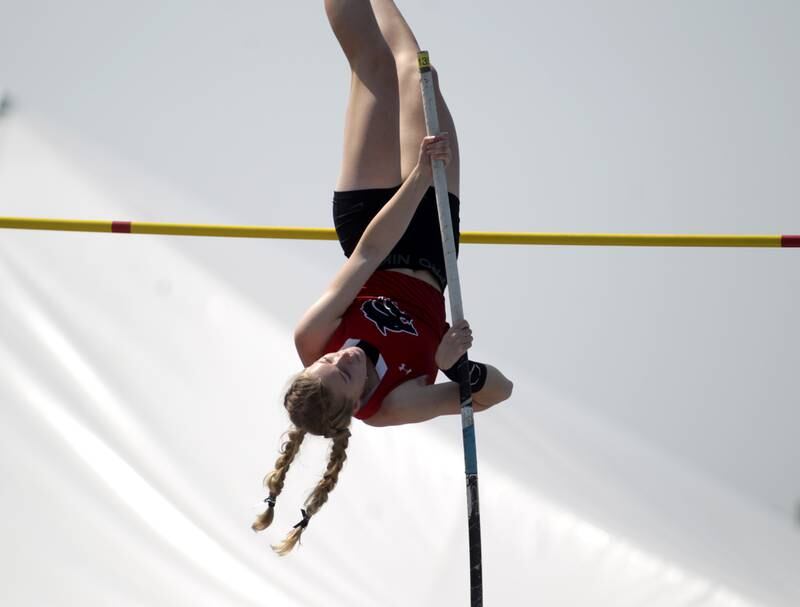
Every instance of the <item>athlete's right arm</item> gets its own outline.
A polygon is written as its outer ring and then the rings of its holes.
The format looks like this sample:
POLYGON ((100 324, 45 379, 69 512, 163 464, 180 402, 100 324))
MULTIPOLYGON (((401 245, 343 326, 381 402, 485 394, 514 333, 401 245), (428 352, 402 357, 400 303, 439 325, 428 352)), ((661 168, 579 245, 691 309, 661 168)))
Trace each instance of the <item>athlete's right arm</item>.
POLYGON ((308 309, 295 328, 294 336, 296 348, 304 365, 310 364, 324 354, 325 345, 340 323, 343 315, 362 287, 404 234, 420 202, 432 180, 431 159, 441 159, 447 164, 451 155, 447 134, 435 137, 425 137, 421 143, 419 162, 398 191, 372 220, 365 230, 353 252, 343 265, 320 299, 308 309))

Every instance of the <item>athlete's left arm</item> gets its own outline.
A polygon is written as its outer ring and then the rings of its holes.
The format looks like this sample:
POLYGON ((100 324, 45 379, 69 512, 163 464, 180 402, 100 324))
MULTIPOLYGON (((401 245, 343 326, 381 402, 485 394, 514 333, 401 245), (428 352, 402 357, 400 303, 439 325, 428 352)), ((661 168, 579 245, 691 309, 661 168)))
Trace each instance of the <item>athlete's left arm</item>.
MULTIPOLYGON (((423 422, 444 415, 460 414, 461 409, 458 383, 450 381, 431 385, 426 385, 419 380, 412 380, 397 387, 386 397, 377 413, 363 421, 372 426, 392 426, 423 422)), ((473 409, 477 412, 485 410, 509 398, 513 391, 513 383, 496 368, 487 364, 487 379, 481 390, 473 394, 473 409)))

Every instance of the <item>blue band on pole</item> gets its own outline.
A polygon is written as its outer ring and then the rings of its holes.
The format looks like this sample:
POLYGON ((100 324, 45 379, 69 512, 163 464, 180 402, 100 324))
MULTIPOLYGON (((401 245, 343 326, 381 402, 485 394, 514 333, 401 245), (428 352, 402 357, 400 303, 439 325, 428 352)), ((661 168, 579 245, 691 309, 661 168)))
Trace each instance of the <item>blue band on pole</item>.
POLYGON ((463 439, 465 463, 465 470, 466 474, 477 474, 477 454, 475 436, 475 429, 474 425, 470 425, 463 428, 463 439))

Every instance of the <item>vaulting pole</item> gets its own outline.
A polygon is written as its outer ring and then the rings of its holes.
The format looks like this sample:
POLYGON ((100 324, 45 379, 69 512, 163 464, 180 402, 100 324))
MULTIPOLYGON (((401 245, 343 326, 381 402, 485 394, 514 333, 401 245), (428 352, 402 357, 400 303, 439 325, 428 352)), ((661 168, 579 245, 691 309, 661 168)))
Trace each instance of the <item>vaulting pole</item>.
MULTIPOLYGON (((457 369, 460 392, 462 431, 465 463, 468 515, 471 601, 471 607, 481 607, 483 603, 481 543, 476 443, 468 359, 465 353, 459 361, 457 369)), ((432 160, 433 179, 437 203, 445 261, 452 320, 453 324, 464 319, 460 285, 445 169, 443 160, 432 160)), ((426 127, 428 136, 439 134, 439 125, 434 85, 427 51, 418 54, 426 127)))

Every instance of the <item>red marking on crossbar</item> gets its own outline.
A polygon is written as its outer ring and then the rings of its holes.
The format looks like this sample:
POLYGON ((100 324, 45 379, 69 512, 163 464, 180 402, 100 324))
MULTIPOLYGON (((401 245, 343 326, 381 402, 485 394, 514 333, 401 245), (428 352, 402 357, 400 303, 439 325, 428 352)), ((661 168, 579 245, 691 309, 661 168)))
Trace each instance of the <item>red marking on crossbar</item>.
POLYGON ((800 247, 800 235, 783 235, 781 238, 781 247, 800 247))
POLYGON ((132 222, 116 221, 112 221, 112 232, 117 233, 131 233, 132 222))

